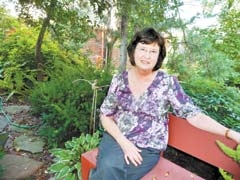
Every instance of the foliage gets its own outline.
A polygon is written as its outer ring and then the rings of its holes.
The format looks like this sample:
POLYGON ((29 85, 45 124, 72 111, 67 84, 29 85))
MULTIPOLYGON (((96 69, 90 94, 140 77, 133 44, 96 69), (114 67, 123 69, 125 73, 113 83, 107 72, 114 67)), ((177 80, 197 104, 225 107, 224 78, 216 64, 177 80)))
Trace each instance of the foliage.
MULTIPOLYGON (((20 7, 17 7, 21 10, 20 17, 29 24, 34 25, 37 20, 39 22, 36 24, 41 24, 41 29, 48 28, 52 34, 65 49, 73 49, 77 50, 81 47, 82 43, 86 41, 92 34, 92 28, 96 23, 93 17, 100 16, 105 9, 109 7, 109 2, 104 0, 105 1, 95 0, 86 1, 64 0, 41 0, 43 1, 35 0, 30 1, 28 0, 19 0, 20 7), (39 12, 39 18, 36 20, 31 13, 30 9, 34 9, 39 12)), ((39 38, 41 35, 41 30, 39 33, 39 38)))
MULTIPOLYGON (((218 3, 215 1, 202 1, 204 4, 204 17, 215 17, 218 22, 218 26, 213 26, 204 30, 205 31, 205 35, 208 41, 212 43, 212 48, 210 52, 214 55, 216 51, 219 53, 224 55, 224 58, 219 58, 219 64, 228 65, 229 59, 233 62, 230 62, 233 70, 232 72, 231 70, 227 73, 233 73, 237 72, 236 76, 226 76, 226 80, 225 83, 229 85, 234 86, 240 87, 240 80, 239 75, 240 71, 239 50, 240 43, 239 39, 240 15, 240 10, 238 5, 240 1, 238 0, 229 0, 225 1, 218 1, 218 3), (216 7, 219 8, 217 15, 214 10, 216 7), (227 54, 227 58, 225 58, 226 56, 227 54)), ((220 76, 225 76, 226 71, 222 72, 224 73, 219 73, 220 76)), ((207 53, 207 57, 209 57, 207 53)), ((221 69, 218 70, 221 71, 221 69)))
POLYGON ((227 87, 229 80, 239 78, 239 73, 234 68, 236 63, 235 60, 230 57, 228 53, 221 50, 226 45, 221 43, 221 38, 223 34, 214 29, 193 29, 187 33, 186 41, 182 42, 176 38, 172 40, 172 47, 168 57, 166 66, 170 71, 171 73, 175 74, 182 83, 183 86, 188 95, 192 97, 194 102, 207 114, 226 126, 234 129, 240 132, 240 111, 238 107, 240 106, 239 101, 240 103, 239 89, 228 86, 227 87))
MULTIPOLYGON (((47 138, 49 147, 59 145, 73 136, 83 133, 88 133, 90 127, 91 109, 92 111, 93 91, 92 86, 84 81, 73 83, 76 79, 85 79, 91 82, 97 79, 97 86, 108 85, 111 77, 108 72, 98 70, 89 64, 87 59, 78 59, 79 63, 75 60, 75 64, 69 64, 57 62, 54 66, 55 70, 51 73, 50 80, 42 83, 38 83, 31 93, 30 96, 30 101, 32 105, 33 114, 40 115, 44 125, 41 130, 40 133, 47 138)), ((96 104, 97 109, 106 93, 106 88, 99 89, 96 104)))
POLYGON ((240 104, 240 96, 239 89, 225 86, 208 79, 197 77, 183 81, 182 85, 188 95, 190 95, 195 103, 197 105, 207 114, 221 123, 228 127, 240 132, 240 108, 239 110, 240 104))
POLYGON ((187 35, 187 42, 179 42, 175 38, 173 42, 172 49, 169 54, 169 58, 167 63, 167 67, 180 75, 181 80, 192 78, 190 77, 195 76, 207 77, 207 78, 220 83, 226 83, 230 79, 239 77, 239 73, 234 69, 235 65, 235 61, 225 52, 222 51, 218 48, 226 46, 220 41, 222 35, 217 30, 211 29, 204 30, 198 29, 194 29, 189 31, 187 35))
MULTIPOLYGON (((236 150, 232 149, 221 142, 219 141, 217 141, 217 144, 224 153, 230 157, 235 161, 239 163, 240 163, 240 145, 237 146, 236 150)), ((232 180, 232 176, 226 172, 222 169, 220 169, 220 173, 221 173, 225 180, 232 180)))
MULTIPOLYGON (((239 4, 239 0, 235 0, 235 1, 229 1, 229 4, 225 3, 225 6, 223 6, 220 17, 220 21, 221 23, 220 27, 218 31, 223 32, 223 35, 221 39, 223 45, 219 48, 222 52, 227 53, 234 61, 235 59, 235 67, 234 65, 235 71, 236 71, 240 73, 240 63, 239 59, 240 57, 239 50, 240 42, 239 38, 240 18, 240 13, 239 6, 236 4, 239 4)), ((236 86, 240 87, 240 76, 238 76, 233 78, 229 79, 228 84, 238 85, 236 86)))
POLYGON ((225 180, 233 180, 232 176, 228 173, 222 169, 220 167, 219 171, 222 176, 224 179, 225 180))
POLYGON ((55 175, 55 179, 58 180, 64 179, 69 180, 74 180, 81 179, 81 167, 80 160, 81 154, 85 152, 94 148, 96 148, 99 143, 99 132, 98 131, 93 134, 94 135, 85 134, 87 135, 81 134, 81 136, 77 138, 73 137, 72 140, 67 141, 65 144, 65 148, 59 148, 53 149, 50 151, 53 155, 55 157, 54 162, 49 168, 50 172, 54 173, 55 175))
POLYGON ((221 142, 219 141, 217 141, 217 144, 225 154, 232 158, 233 160, 239 163, 240 163, 240 145, 237 146, 236 150, 232 149, 221 142))
POLYGON ((100 15, 104 9, 108 7, 108 1, 101 1, 97 0, 83 1, 76 2, 75 0, 65 0, 61 1, 57 0, 41 0, 43 1, 35 0, 30 1, 28 0, 19 0, 19 5, 20 13, 19 18, 24 20, 27 23, 32 26, 36 24, 41 24, 38 35, 37 39, 35 41, 34 61, 37 70, 36 75, 37 80, 42 81, 44 78, 43 67, 42 65, 46 63, 46 58, 42 52, 42 48, 44 40, 45 35, 48 29, 51 29, 51 33, 63 48, 68 49, 73 49, 78 50, 82 42, 87 40, 92 31, 90 30, 93 26, 91 15, 95 14, 100 15), (30 9, 38 10, 42 16, 39 15, 36 19, 33 18, 30 9))
MULTIPOLYGON (((28 90, 31 89, 36 81, 36 75, 37 69, 36 65, 34 61, 34 46, 36 39, 36 29, 30 28, 23 24, 17 23, 19 24, 9 23, 13 25, 6 28, 2 38, 2 42, 0 45, 0 68, 1 66, 0 75, 0 87, 4 93, 10 94, 14 93, 17 94, 24 95, 28 94, 28 90)), ((49 71, 52 67, 54 61, 59 60, 59 61, 63 60, 62 54, 56 43, 47 36, 44 44, 42 48, 43 52, 42 53, 46 56, 45 60, 45 64, 42 64, 42 69, 45 71, 49 71)), ((46 72, 43 73, 46 75, 46 72)))

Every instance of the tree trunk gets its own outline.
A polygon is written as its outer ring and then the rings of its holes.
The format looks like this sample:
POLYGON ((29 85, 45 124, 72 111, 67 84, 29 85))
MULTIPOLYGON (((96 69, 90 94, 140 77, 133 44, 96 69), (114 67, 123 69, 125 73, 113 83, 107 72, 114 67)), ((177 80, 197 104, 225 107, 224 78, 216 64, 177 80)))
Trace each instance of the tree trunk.
POLYGON ((43 70, 44 65, 44 61, 43 56, 41 50, 42 45, 45 33, 48 26, 49 26, 50 20, 52 17, 56 2, 56 0, 51 0, 51 2, 48 10, 47 11, 47 16, 48 17, 44 18, 42 26, 40 31, 38 37, 36 44, 35 51, 35 58, 36 66, 38 71, 37 78, 38 81, 42 81, 44 77, 44 68, 43 70))
POLYGON ((44 36, 45 33, 50 21, 50 18, 48 17, 47 16, 44 20, 39 34, 38 37, 35 49, 35 60, 37 67, 38 72, 37 76, 37 80, 40 81, 42 81, 44 77, 43 69, 44 65, 43 66, 44 62, 43 57, 41 50, 43 40, 44 36))
POLYGON ((112 64, 112 63, 113 47, 118 38, 119 37, 114 36, 113 33, 108 33, 111 34, 111 40, 106 42, 106 55, 105 60, 106 58, 105 67, 107 70, 110 69, 110 68, 112 64))
POLYGON ((127 29, 128 17, 126 15, 122 15, 121 20, 121 40, 120 57, 120 62, 119 69, 120 71, 124 71, 126 69, 127 53, 127 29))

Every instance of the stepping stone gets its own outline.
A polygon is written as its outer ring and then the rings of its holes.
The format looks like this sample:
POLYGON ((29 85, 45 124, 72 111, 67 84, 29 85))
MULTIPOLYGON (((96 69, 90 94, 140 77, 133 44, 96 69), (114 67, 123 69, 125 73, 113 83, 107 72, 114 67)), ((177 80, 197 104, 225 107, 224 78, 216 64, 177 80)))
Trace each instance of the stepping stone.
POLYGON ((0 116, 0 132, 4 132, 2 131, 7 127, 8 123, 8 122, 4 116, 0 116))
POLYGON ((17 137, 14 141, 14 146, 17 151, 22 150, 27 151, 33 153, 39 153, 43 151, 43 146, 44 148, 45 143, 40 137, 32 136, 20 135, 22 136, 17 137))
POLYGON ((7 115, 8 114, 14 114, 19 113, 23 111, 29 111, 30 110, 30 106, 22 105, 17 106, 19 105, 10 105, 12 106, 8 106, 4 108, 4 109, 7 115))
POLYGON ((43 163, 29 158, 16 155, 13 155, 8 154, 4 155, 3 159, 0 159, 0 163, 1 165, 4 169, 4 173, 2 179, 3 180, 16 180, 27 179, 33 177, 34 177, 35 172, 43 165, 43 163))

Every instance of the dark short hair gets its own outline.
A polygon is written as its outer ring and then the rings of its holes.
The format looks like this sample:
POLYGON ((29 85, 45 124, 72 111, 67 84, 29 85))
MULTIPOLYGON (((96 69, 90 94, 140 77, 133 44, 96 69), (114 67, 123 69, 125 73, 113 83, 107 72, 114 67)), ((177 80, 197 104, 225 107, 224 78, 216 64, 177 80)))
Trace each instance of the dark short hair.
POLYGON ((159 46, 159 54, 156 65, 154 66, 153 71, 155 71, 159 69, 162 65, 164 59, 166 55, 166 51, 164 38, 156 31, 152 28, 146 28, 138 32, 134 35, 127 48, 129 58, 131 65, 135 66, 136 65, 135 63, 134 54, 136 47, 139 42, 145 44, 157 43, 159 46))

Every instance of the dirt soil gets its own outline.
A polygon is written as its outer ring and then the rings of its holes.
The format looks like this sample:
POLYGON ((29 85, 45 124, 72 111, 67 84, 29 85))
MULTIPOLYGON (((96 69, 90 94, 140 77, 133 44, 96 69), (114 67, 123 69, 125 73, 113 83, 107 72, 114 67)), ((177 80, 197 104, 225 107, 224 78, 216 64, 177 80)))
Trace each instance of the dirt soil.
POLYGON ((170 147, 168 147, 166 151, 165 153, 164 151, 164 157, 177 164, 194 173, 203 178, 207 180, 224 180, 219 172, 218 168, 215 167, 200 160, 189 155, 185 153, 170 147))
MULTIPOLYGON (((177 150, 169 147, 164 154, 164 157, 183 167, 207 180, 223 180, 223 179, 219 173, 218 168, 216 168, 188 155, 177 150)), ((30 153, 26 153, 29 157, 39 161, 43 162, 44 165, 39 169, 35 175, 34 179, 37 180, 47 180, 51 178, 51 175, 48 174, 47 168, 51 165, 53 161, 52 160, 53 158, 49 152, 47 146, 45 146, 45 148, 43 152, 39 155, 33 155, 30 153)), ((32 115, 28 112, 23 111, 12 118, 15 119, 24 119, 23 124, 33 124, 33 118, 35 123, 36 122, 36 118, 39 118, 32 115)), ((8 105, 29 105, 24 102, 14 101, 16 102, 12 102, 6 104, 8 105)), ((14 149, 8 149, 7 153, 12 154, 18 154, 19 152, 14 151, 14 149)))

